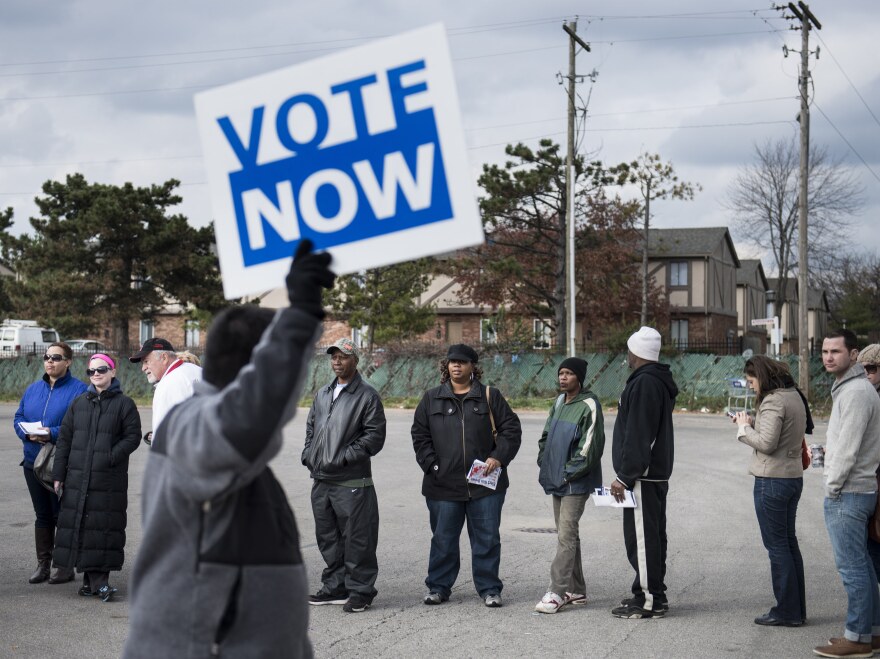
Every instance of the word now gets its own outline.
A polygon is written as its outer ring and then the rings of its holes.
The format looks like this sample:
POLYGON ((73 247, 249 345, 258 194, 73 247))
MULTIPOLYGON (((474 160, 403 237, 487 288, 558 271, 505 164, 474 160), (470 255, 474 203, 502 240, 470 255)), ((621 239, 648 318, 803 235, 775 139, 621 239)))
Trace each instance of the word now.
POLYGON ((331 128, 331 114, 322 99, 313 94, 297 94, 282 102, 274 119, 275 137, 291 156, 260 164, 257 157, 265 126, 265 105, 252 109, 247 145, 226 116, 217 120, 222 133, 241 164, 241 169, 228 174, 244 263, 248 266, 290 256, 293 244, 306 236, 322 249, 448 219, 452 216, 447 179, 433 107, 408 111, 407 98, 428 91, 426 82, 404 83, 404 76, 425 68, 424 59, 384 71, 390 104, 396 125, 392 129, 370 134, 367 119, 369 109, 363 90, 379 81, 374 74, 328 87, 331 94, 347 96, 356 136, 350 141, 329 145, 323 145, 331 128), (297 108, 309 110, 316 129, 309 139, 297 139, 290 130, 290 114, 297 108))

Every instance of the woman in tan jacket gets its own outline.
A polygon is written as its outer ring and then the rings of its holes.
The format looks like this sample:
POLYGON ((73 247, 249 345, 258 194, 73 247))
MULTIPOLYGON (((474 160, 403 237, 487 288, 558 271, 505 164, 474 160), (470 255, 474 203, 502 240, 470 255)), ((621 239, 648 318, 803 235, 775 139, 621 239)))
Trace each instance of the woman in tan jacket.
POLYGON ((734 420, 738 425, 737 439, 754 449, 749 472, 755 477, 754 503, 763 543, 770 557, 772 585, 777 604, 768 613, 754 619, 758 625, 795 627, 803 624, 806 620, 804 566, 795 531, 796 512, 803 486, 803 472, 801 450, 805 432, 810 433, 813 426, 806 400, 796 387, 787 365, 764 356, 754 356, 745 363, 745 372, 748 386, 756 392, 756 414, 754 421, 746 412, 738 412, 734 420))

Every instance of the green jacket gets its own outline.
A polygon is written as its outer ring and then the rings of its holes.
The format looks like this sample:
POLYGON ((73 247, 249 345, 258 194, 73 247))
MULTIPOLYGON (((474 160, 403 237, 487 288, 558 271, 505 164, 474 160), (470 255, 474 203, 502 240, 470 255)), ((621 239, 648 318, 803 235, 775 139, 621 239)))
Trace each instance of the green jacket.
POLYGON ((597 397, 590 391, 582 390, 573 401, 566 403, 564 393, 559 397, 551 408, 539 443, 538 464, 540 468, 539 481, 547 494, 563 495, 590 493, 596 488, 602 486, 601 459, 604 451, 605 435, 601 405, 597 397))

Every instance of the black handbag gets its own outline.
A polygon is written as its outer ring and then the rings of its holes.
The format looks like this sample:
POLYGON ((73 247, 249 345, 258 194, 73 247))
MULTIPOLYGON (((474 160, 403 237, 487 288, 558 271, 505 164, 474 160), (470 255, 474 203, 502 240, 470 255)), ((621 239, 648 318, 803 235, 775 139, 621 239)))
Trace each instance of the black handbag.
POLYGON ((47 440, 42 446, 34 462, 33 471, 41 485, 50 491, 54 493, 53 468, 56 445, 47 440))

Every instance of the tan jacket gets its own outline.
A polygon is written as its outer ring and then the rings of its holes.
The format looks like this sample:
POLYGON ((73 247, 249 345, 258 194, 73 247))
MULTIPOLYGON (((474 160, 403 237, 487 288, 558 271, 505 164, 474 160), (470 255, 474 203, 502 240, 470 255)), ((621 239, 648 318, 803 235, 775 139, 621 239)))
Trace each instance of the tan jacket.
POLYGON ((738 440, 754 448, 754 453, 749 472, 756 477, 785 478, 798 478, 803 476, 801 457, 801 448, 806 428, 806 411, 802 400, 795 387, 773 390, 763 399, 756 414, 753 427, 741 426, 738 435, 738 440))

